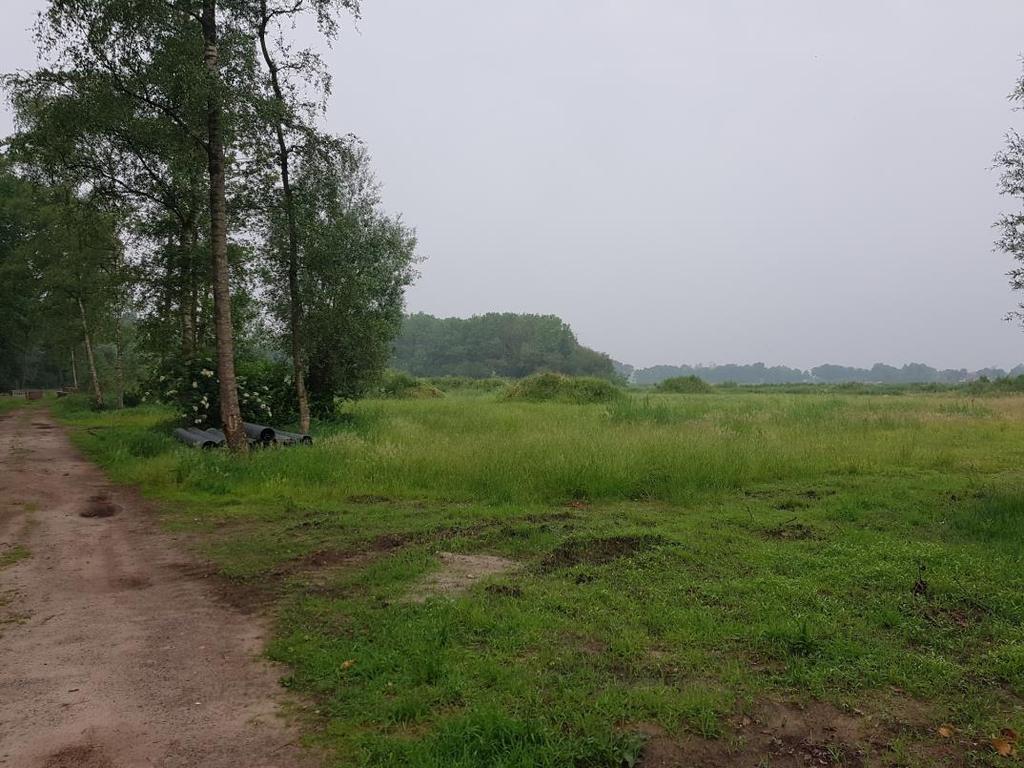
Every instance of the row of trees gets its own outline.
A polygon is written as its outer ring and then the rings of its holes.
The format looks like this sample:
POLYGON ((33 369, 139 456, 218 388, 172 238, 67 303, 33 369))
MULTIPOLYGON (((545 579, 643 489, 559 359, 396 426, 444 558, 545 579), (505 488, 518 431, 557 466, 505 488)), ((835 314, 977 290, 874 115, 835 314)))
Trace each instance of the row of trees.
POLYGON ((484 378, 493 376, 517 378, 543 371, 550 371, 573 375, 595 376, 610 379, 615 377, 614 364, 608 356, 581 345, 570 327, 557 316, 507 313, 490 313, 469 318, 440 318, 420 313, 406 317, 400 336, 396 339, 393 366, 401 371, 424 377, 457 376, 484 378))
POLYGON ((998 379, 1024 375, 1024 364, 1009 371, 993 368, 971 371, 964 369, 936 369, 925 364, 913 363, 899 367, 878 363, 870 368, 825 364, 806 371, 782 366, 767 366, 762 363, 746 365, 735 364, 702 366, 658 366, 642 369, 631 369, 627 377, 631 382, 640 385, 654 385, 671 378, 695 376, 711 384, 731 383, 745 384, 849 383, 894 384, 929 383, 958 384, 983 378, 998 379))
MULTIPOLYGON (((95 399, 104 402, 95 362, 96 338, 112 341, 122 362, 126 332, 165 382, 215 373, 219 420, 233 450, 245 448, 236 363, 253 358, 285 361, 300 428, 308 429, 311 415, 331 413, 337 397, 358 397, 384 368, 402 317, 404 289, 414 277, 414 235, 399 219, 384 214, 365 148, 355 137, 330 135, 319 127, 332 82, 317 51, 297 45, 295 30, 314 26, 328 43, 337 37, 342 20, 359 17, 356 0, 51 0, 35 31, 44 67, 6 77, 5 84, 16 114, 17 133, 6 144, 0 181, 10 193, 0 213, 0 284, 4 293, 0 362, 23 370, 46 349, 52 362, 84 349, 95 399)), ((123 365, 118 364, 117 389, 124 392, 123 365)))

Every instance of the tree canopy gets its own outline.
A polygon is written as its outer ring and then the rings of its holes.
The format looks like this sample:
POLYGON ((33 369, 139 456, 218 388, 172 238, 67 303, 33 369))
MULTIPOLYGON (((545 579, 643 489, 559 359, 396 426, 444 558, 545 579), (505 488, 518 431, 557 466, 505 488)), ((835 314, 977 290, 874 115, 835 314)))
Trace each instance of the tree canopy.
POLYGON ((293 384, 293 397, 279 399, 277 414, 297 417, 307 429, 311 401, 318 415, 331 416, 339 399, 360 397, 382 373, 404 309, 404 291, 414 278, 415 237, 400 218, 385 213, 366 147, 356 137, 329 135, 319 123, 331 84, 317 51, 295 46, 295 30, 308 21, 330 41, 338 36, 344 19, 359 15, 354 0, 50 0, 36 27, 41 65, 36 71, 7 75, 3 81, 14 109, 17 132, 7 140, 0 180, 7 194, 0 208, 0 267, 5 301, 0 339, 0 381, 9 384, 78 382, 78 363, 87 364, 89 385, 99 406, 112 381, 120 404, 127 387, 179 403, 183 420, 194 423, 197 409, 167 377, 201 375, 211 381, 202 412, 225 430, 233 447, 244 448, 241 420, 254 375, 270 377, 260 392, 286 378, 293 384), (111 346, 116 363, 108 371, 97 351, 111 346), (141 361, 142 372, 125 379, 127 358, 141 361))

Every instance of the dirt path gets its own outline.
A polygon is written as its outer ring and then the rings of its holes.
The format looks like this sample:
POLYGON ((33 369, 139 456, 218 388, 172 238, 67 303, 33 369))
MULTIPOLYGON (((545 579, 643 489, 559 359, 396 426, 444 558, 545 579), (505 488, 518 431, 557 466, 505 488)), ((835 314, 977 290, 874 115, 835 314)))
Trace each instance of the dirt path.
POLYGON ((0 570, 0 766, 15 768, 292 768, 316 764, 294 744, 296 737, 275 714, 280 700, 279 672, 258 658, 264 629, 257 619, 242 615, 222 602, 172 537, 158 531, 131 495, 112 488, 98 468, 81 458, 49 415, 35 409, 0 419, 0 560, 16 546, 25 547, 30 555, 0 570), (113 516, 84 518, 79 514, 90 507, 98 513, 117 511, 113 516))

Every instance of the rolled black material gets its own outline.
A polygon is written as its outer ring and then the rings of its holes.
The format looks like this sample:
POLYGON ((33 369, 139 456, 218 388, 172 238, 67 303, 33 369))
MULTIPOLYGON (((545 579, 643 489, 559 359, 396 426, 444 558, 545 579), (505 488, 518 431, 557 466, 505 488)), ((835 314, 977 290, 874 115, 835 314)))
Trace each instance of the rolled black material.
POLYGON ((221 430, 212 428, 207 430, 200 430, 197 428, 190 428, 190 430, 207 435, 209 439, 213 440, 218 447, 224 445, 226 442, 226 437, 221 430))
MULTIPOLYGON (((303 433, 294 433, 275 429, 266 426, 248 423, 244 423, 244 428, 250 444, 267 446, 272 444, 285 445, 293 445, 297 444, 312 445, 313 439, 311 435, 303 433)), ((208 449, 222 446, 226 444, 226 437, 223 431, 219 429, 211 429, 205 430, 194 427, 175 429, 173 434, 176 438, 187 445, 208 449)))
POLYGON ((274 441, 276 433, 274 429, 267 426, 244 422, 243 426, 247 436, 252 440, 258 441, 264 443, 270 443, 274 441))
POLYGON ((193 428, 187 429, 178 428, 174 430, 174 436, 180 441, 191 446, 204 449, 208 449, 216 447, 218 443, 214 437, 201 430, 193 428))
POLYGON ((310 445, 314 442, 311 435, 303 433, 293 433, 280 430, 276 430, 275 439, 278 444, 289 445, 298 443, 299 444, 310 445))

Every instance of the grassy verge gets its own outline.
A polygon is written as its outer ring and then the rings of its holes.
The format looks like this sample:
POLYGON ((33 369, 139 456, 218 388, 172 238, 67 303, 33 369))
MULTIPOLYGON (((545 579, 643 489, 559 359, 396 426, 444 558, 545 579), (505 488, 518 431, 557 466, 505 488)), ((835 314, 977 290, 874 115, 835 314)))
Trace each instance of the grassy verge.
POLYGON ((361 403, 347 424, 322 427, 314 448, 262 452, 242 459, 181 449, 168 436, 168 413, 156 407, 93 415, 74 400, 55 404, 80 445, 121 482, 134 483, 164 503, 168 525, 199 533, 207 554, 244 595, 268 601, 278 623, 269 654, 291 666, 287 684, 317 702, 308 722, 310 738, 331 751, 338 766, 623 766, 650 759, 655 748, 695 761, 703 748, 742 756, 760 737, 742 727, 762 716, 767 702, 794 701, 874 724, 874 735, 808 731, 784 746, 840 764, 936 765, 999 761, 988 739, 1005 727, 1024 731, 1024 483, 1024 398, 967 399, 957 394, 871 395, 633 395, 605 405, 518 403, 477 393, 470 397, 361 403), (406 598, 421 580, 443 567, 438 552, 499 555, 516 563, 514 570, 473 580, 466 592, 414 602, 406 598), (942 722, 957 728, 950 739, 935 734, 942 722))
POLYGON ((22 397, 0 396, 0 417, 1 417, 19 408, 23 407, 28 404, 22 397))

